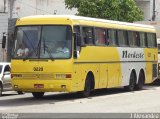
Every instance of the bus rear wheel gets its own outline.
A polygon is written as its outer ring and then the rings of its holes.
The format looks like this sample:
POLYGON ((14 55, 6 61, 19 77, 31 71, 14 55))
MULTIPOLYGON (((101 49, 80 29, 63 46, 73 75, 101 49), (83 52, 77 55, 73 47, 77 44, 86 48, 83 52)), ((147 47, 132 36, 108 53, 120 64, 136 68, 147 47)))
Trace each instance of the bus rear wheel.
POLYGON ((126 88, 125 89, 128 91, 134 91, 136 84, 136 79, 134 78, 136 78, 133 72, 132 72, 130 76, 130 78, 129 85, 124 87, 126 88))
POLYGON ((145 78, 143 73, 141 72, 139 76, 138 84, 136 86, 136 90, 142 90, 143 88, 145 78))
POLYGON ((33 97, 38 99, 43 97, 44 96, 44 92, 32 92, 33 97))
POLYGON ((88 75, 85 81, 84 91, 82 92, 82 96, 85 97, 89 97, 90 96, 91 88, 91 83, 89 79, 89 77, 88 75))

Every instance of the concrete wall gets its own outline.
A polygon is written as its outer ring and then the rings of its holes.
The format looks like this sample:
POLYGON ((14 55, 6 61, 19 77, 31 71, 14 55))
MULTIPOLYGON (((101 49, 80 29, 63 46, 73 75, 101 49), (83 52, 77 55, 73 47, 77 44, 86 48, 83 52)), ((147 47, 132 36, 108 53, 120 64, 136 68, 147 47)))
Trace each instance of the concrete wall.
POLYGON ((6 59, 6 54, 7 53, 3 52, 2 47, 2 43, 1 45, 2 41, 3 34, 4 32, 6 36, 8 33, 8 14, 6 13, 0 13, 0 62, 6 59), (3 55, 3 53, 4 53, 4 54, 3 55))
POLYGON ((157 38, 160 38, 160 21, 137 21, 139 22, 134 22, 136 23, 145 24, 154 26, 156 28, 156 32, 157 38))
POLYGON ((151 8, 150 7, 151 3, 150 0, 145 1, 141 0, 136 0, 137 5, 144 13, 144 20, 148 20, 152 17, 150 16, 151 14, 150 11, 151 13, 151 8))
POLYGON ((12 36, 14 29, 16 18, 33 15, 37 15, 52 14, 76 14, 77 10, 75 9, 72 10, 72 11, 65 8, 65 5, 64 0, 0 0, 0 44, 2 41, 2 36, 3 32, 5 32, 7 36, 8 39, 7 40, 6 46, 7 46, 5 50, 7 52, 4 52, 3 53, 1 43, 0 46, 0 62, 4 60, 6 61, 10 61, 11 54, 11 50, 13 42, 12 36), (10 18, 9 22, 8 23, 8 18, 10 18), (14 7, 9 7, 12 6, 14 7))
POLYGON ((4 13, 8 12, 8 0, 0 0, 0 13, 4 13))
MULTIPOLYGON (((146 21, 150 21, 152 19, 153 11, 153 0, 135 0, 137 4, 144 13, 144 20, 146 21)), ((155 21, 159 21, 160 19, 160 0, 155 0, 155 4, 156 2, 155 6, 156 16, 155 21)))
POLYGON ((76 9, 70 10, 66 9, 65 6, 64 0, 15 0, 13 9, 12 13, 12 17, 15 18, 16 18, 32 15, 37 15, 54 14, 76 14, 77 10, 76 9))
POLYGON ((160 22, 160 0, 156 0, 156 20, 159 20, 160 22))

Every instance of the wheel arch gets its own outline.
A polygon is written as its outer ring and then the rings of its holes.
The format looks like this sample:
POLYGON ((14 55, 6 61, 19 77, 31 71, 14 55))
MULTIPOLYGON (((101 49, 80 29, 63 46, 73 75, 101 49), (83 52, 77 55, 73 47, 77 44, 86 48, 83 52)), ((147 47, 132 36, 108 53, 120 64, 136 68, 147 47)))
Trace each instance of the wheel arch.
POLYGON ((88 71, 87 75, 86 76, 86 80, 88 76, 89 77, 91 85, 91 89, 94 89, 95 87, 95 80, 94 73, 92 71, 88 71))

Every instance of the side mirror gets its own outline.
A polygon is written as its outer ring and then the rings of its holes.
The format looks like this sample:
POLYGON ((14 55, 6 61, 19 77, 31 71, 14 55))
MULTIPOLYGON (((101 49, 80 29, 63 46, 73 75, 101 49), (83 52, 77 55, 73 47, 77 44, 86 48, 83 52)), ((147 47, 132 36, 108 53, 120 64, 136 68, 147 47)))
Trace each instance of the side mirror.
POLYGON ((73 53, 74 57, 74 58, 78 58, 79 56, 79 51, 74 51, 74 55, 73 53))
POLYGON ((6 44, 6 37, 3 32, 2 44, 2 48, 5 48, 6 44))

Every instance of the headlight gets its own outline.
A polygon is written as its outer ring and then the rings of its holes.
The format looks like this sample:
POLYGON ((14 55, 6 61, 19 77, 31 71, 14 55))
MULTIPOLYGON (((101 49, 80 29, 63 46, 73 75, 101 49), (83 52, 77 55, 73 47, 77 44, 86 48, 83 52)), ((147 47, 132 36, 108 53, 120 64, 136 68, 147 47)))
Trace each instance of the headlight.
POLYGON ((22 74, 11 74, 11 78, 21 78, 22 76, 22 74))
POLYGON ((71 78, 72 77, 71 74, 56 74, 55 77, 57 79, 62 79, 71 78))

